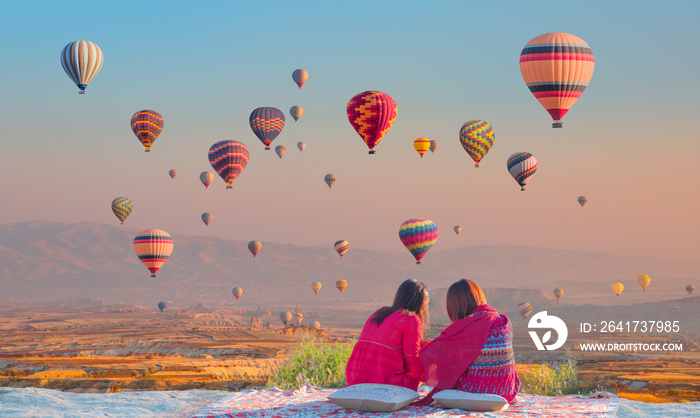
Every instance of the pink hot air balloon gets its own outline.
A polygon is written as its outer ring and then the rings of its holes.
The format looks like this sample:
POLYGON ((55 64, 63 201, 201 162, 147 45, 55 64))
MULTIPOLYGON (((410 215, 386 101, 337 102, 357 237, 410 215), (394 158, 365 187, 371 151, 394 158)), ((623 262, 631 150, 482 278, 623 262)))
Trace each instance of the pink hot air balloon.
POLYGON ((406 221, 400 226, 399 235, 402 242, 411 253, 416 260, 416 264, 420 264, 423 257, 437 240, 439 233, 437 226, 434 222, 426 219, 414 218, 406 221))

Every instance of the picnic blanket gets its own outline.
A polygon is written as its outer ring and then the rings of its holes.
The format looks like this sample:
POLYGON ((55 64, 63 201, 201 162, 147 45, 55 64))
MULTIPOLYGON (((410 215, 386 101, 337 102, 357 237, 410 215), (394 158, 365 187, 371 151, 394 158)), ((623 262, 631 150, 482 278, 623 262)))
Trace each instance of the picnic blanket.
MULTIPOLYGON (((551 397, 522 394, 518 394, 515 402, 506 411, 482 413, 464 411, 456 409, 448 410, 430 406, 426 407, 409 406, 391 413, 370 413, 341 408, 328 400, 327 396, 338 390, 319 388, 307 385, 295 390, 282 390, 275 388, 259 390, 247 390, 230 395, 203 408, 191 418, 273 417, 278 418, 305 417, 374 417, 397 418, 422 417, 575 417, 615 417, 619 405, 618 398, 601 398, 595 399, 578 396, 551 397)), ((418 390, 423 396, 428 392, 418 390)))

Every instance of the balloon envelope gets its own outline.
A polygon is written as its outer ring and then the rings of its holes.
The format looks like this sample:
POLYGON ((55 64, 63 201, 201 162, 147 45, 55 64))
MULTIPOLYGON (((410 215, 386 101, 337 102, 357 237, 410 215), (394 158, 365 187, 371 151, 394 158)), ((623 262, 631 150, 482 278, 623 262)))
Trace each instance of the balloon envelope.
POLYGON ((205 225, 208 226, 210 222, 211 222, 213 218, 212 214, 206 212, 201 215, 201 218, 205 225))
POLYGON ((168 259, 173 249, 174 243, 171 236, 165 231, 157 229, 149 229, 140 232, 133 240, 133 248, 140 261, 146 266, 151 273, 151 277, 156 277, 156 273, 168 259))
POLYGON ((581 206, 582 207, 587 203, 588 199, 587 200, 586 196, 579 196, 578 198, 578 202, 581 206))
POLYGON ((534 174, 537 168, 537 162, 535 158, 532 154, 525 152, 519 152, 511 155, 507 162, 507 168, 511 175, 521 187, 521 190, 524 191, 525 186, 534 174))
POLYGON ((237 300, 240 298, 243 293, 243 289, 239 287, 235 287, 232 289, 232 293, 233 295, 236 299, 237 300))
POLYGON ((337 252, 340 256, 342 258, 344 254, 348 251, 349 247, 349 243, 347 241, 343 240, 339 240, 334 243, 334 247, 337 252))
POLYGON ((282 146, 283 145, 278 145, 277 147, 276 145, 275 151, 279 158, 281 159, 282 157, 286 152, 286 147, 282 146))
POLYGON ((100 70, 103 63, 103 55, 101 49, 95 44, 88 41, 81 40, 70 43, 64 47, 60 58, 63 69, 80 90, 79 94, 85 94, 85 89, 100 70))
POLYGON ((249 117, 249 123, 252 130, 265 146, 267 150, 274 139, 280 134, 284 127, 285 123, 285 116, 279 109, 272 107, 261 107, 253 110, 249 117))
POLYGON ((211 184, 214 178, 214 176, 211 172, 205 171, 200 174, 200 180, 205 187, 206 189, 211 184))
POLYGON ((173 170, 169 170, 169 173, 170 177, 174 179, 177 175, 178 174, 177 170, 171 169, 173 170))
POLYGON ((376 91, 365 91, 354 96, 349 102, 346 109, 347 115, 350 122, 353 127, 367 145, 370 150, 370 155, 375 152, 373 149, 380 141, 393 124, 397 116, 397 107, 395 101, 388 95, 384 93, 376 91))
POLYGON ((518 305, 518 308, 519 312, 523 318, 527 318, 531 313, 532 312, 532 308, 531 304, 527 302, 523 302, 518 305))
POLYGON ((300 151, 303 151, 306 146, 306 143, 304 142, 299 142, 298 141, 297 146, 300 151))
POLYGON ((290 109, 290 115, 294 118, 295 122, 298 121, 303 114, 304 110, 301 106, 292 106, 290 109))
POLYGON ((311 283, 311 287, 312 291, 316 294, 321 290, 322 286, 321 282, 315 281, 311 283))
POLYGON ((262 247, 262 245, 260 241, 255 240, 248 242, 248 248, 251 253, 254 257, 255 258, 257 254, 258 254, 262 247))
POLYGON ((691 296, 694 290, 695 290, 695 286, 690 284, 686 286, 686 290, 691 296))
POLYGON ((239 142, 230 140, 225 140, 216 143, 211 146, 208 154, 208 158, 211 165, 224 181, 227 185, 227 189, 232 189, 231 185, 245 168, 249 159, 249 152, 247 147, 243 144, 239 142))
POLYGON ((131 127, 133 132, 145 148, 145 152, 149 152, 150 148, 162 131, 164 124, 164 120, 161 114, 153 110, 141 110, 133 115, 131 119, 131 127))
POLYGON ((335 286, 342 294, 348 285, 347 281, 343 279, 340 279, 336 281, 335 286))
POLYGON ((613 292, 618 296, 621 294, 624 289, 624 285, 623 284, 618 282, 613 284, 612 287, 613 292))
POLYGON ((116 217, 120 220, 121 224, 122 224, 132 211, 133 207, 132 202, 129 198, 125 197, 116 197, 112 202, 111 208, 116 217))
POLYGON ((293 72, 292 77, 294 81, 298 86, 300 89, 307 80, 308 78, 308 72, 302 69, 298 69, 293 72))
POLYGON ((464 149, 475 162, 475 167, 479 167, 480 162, 488 152, 492 146, 495 138, 494 130, 490 124, 482 120, 470 120, 463 125, 459 134, 460 141, 464 149))
POLYGON ((284 325, 286 325, 292 318, 292 313, 287 311, 284 311, 279 314, 280 318, 284 325))
POLYGON ((422 258, 438 239, 439 232, 435 223, 426 219, 414 218, 406 221, 400 226, 399 233, 400 240, 416 259, 416 264, 420 264, 422 258))
POLYGON ((330 189, 336 181, 336 176, 333 174, 326 174, 324 178, 324 180, 330 189))
POLYGON ((293 319, 296 323, 298 326, 302 321, 304 316, 303 313, 299 312, 295 312, 293 315, 293 319))
POLYGON ((159 310, 162 312, 163 312, 167 309, 167 305, 166 302, 159 302, 158 305, 159 310))
POLYGON ((319 322, 315 320, 310 322, 309 326, 315 329, 320 330, 321 328, 321 326, 319 322))
POLYGON ((562 297, 564 293, 563 289, 559 288, 555 288, 553 291, 553 294, 556 298, 558 302, 561 297, 562 297))
POLYGON ((417 138, 414 142, 414 147, 421 157, 422 159, 424 155, 429 149, 430 147, 430 141, 426 138, 417 138))
POLYGON ((454 229, 454 231, 457 235, 461 232, 462 228, 461 226, 456 226, 452 229, 454 229))
POLYGON ((639 275, 637 279, 638 284, 642 287, 643 290, 645 290, 650 283, 651 281, 650 277, 647 275, 639 275))
POLYGON ((440 143, 436 140, 431 140, 430 143, 430 148, 431 153, 434 153, 437 148, 438 148, 439 144, 440 143))

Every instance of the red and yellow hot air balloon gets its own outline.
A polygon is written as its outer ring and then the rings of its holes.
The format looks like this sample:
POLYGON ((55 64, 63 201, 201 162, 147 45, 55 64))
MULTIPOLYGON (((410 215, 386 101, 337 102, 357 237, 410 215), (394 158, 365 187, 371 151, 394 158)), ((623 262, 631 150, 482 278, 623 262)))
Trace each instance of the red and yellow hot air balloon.
POLYGON ((397 116, 397 107, 395 101, 387 94, 377 91, 365 91, 354 96, 349 102, 346 109, 348 118, 351 124, 367 145, 369 149, 369 154, 375 154, 374 148, 380 141, 393 124, 397 116))
POLYGON ((401 224, 399 231, 400 240, 416 259, 416 264, 420 264, 423 257, 438 239, 439 231, 437 225, 433 222, 427 219, 414 218, 406 221, 401 224))
POLYGON ((424 154, 429 150, 431 145, 431 141, 426 138, 417 138, 414 142, 413 144, 415 149, 419 154, 423 159, 424 154))
POLYGON ((335 284, 337 289, 342 293, 344 292, 348 285, 347 281, 343 279, 338 279, 335 284))
POLYGON ((561 119, 581 95, 587 86, 593 74, 595 60, 591 49, 586 42, 576 36, 560 32, 542 34, 536 37, 526 44, 520 55, 520 68, 522 76, 528 87, 538 101, 550 114, 554 122, 552 126, 556 128, 562 127, 561 119))
POLYGON ((131 119, 131 127, 134 133, 145 148, 145 152, 149 152, 150 148, 162 131, 164 124, 164 120, 161 114, 153 110, 141 110, 133 115, 131 119))
POLYGON ((134 238, 133 245, 134 250, 140 261, 148 268, 151 273, 151 277, 156 277, 156 273, 159 269, 167 260, 172 252, 174 243, 172 237, 165 231, 157 229, 149 229, 141 232, 134 238))

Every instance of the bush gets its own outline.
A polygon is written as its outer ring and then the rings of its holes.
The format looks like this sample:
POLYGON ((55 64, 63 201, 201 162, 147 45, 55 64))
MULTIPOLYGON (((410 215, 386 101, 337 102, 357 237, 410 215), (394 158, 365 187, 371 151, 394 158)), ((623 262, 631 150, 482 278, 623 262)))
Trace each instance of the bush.
POLYGON ((572 394, 588 394, 600 388, 594 388, 583 385, 580 381, 578 375, 578 370, 571 360, 568 360, 569 363, 553 369, 546 365, 535 365, 529 374, 523 376, 521 380, 521 392, 535 395, 554 396, 558 396, 572 394))
POLYGON ((329 388, 337 388, 346 386, 345 368, 355 343, 328 345, 318 345, 312 340, 306 342, 302 342, 299 347, 291 356, 269 380, 267 386, 285 389, 295 389, 306 383, 315 386, 329 388))

